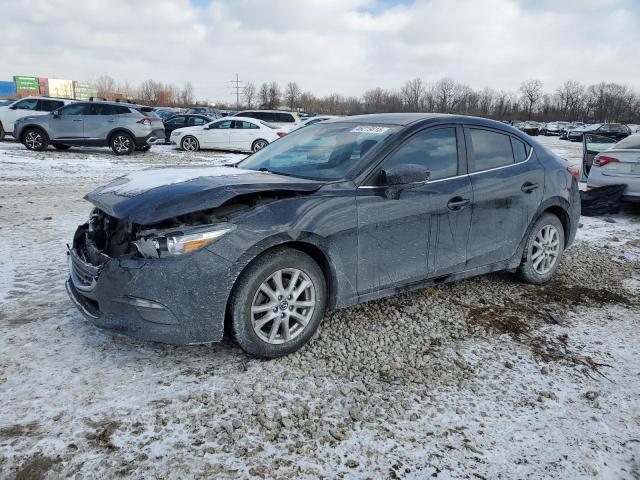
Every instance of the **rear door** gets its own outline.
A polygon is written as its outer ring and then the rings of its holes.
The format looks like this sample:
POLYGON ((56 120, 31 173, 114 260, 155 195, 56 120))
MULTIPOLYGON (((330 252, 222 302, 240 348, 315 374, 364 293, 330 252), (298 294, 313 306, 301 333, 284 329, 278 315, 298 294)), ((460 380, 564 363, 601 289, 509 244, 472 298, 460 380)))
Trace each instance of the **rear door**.
POLYGON ((53 116, 50 125, 50 135, 52 139, 84 139, 84 121, 89 112, 89 104, 81 103, 75 103, 66 106, 58 110, 59 116, 53 116))
POLYGON ((258 126, 248 121, 234 120, 232 126, 232 128, 229 133, 230 135, 230 144, 233 149, 243 151, 250 151, 252 144, 256 137, 256 133, 261 129, 258 126))
POLYGON ((469 161, 469 170, 474 199, 471 215, 471 225, 467 253, 467 267, 472 268, 491 264, 509 259, 514 255, 543 197, 544 185, 544 170, 531 146, 517 137, 498 130, 482 127, 470 126, 465 128, 465 136, 469 161))
POLYGON ((465 171, 462 129, 455 126, 442 126, 419 131, 408 139, 386 158, 370 180, 358 188, 357 197, 358 221, 358 292, 363 295, 382 289, 417 282, 430 277, 441 275, 464 268, 471 215, 472 192, 470 180, 465 171), (402 164, 419 164, 430 172, 430 180, 422 186, 401 191, 399 198, 386 198, 385 193, 386 186, 380 172, 402 164))

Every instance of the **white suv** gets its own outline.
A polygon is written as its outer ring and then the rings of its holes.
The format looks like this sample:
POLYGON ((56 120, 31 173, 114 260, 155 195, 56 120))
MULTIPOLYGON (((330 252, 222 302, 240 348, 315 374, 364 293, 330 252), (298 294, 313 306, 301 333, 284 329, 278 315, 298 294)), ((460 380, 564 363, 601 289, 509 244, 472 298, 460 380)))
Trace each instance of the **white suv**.
POLYGON ((264 121, 270 124, 283 127, 293 127, 299 124, 301 121, 297 113, 293 112, 274 110, 246 110, 234 114, 233 116, 253 118, 264 121))
POLYGON ((3 140, 6 134, 13 134, 14 124, 17 119, 27 116, 42 115, 49 113, 58 108, 73 102, 72 100, 47 97, 26 97, 16 101, 9 105, 4 107, 0 107, 0 141, 3 140))

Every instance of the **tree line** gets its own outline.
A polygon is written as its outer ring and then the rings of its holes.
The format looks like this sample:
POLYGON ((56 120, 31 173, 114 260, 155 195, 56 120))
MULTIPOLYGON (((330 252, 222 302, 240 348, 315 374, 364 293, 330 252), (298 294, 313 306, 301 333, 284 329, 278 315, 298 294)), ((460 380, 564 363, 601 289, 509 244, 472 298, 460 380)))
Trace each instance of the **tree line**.
MULTIPOLYGON (((478 90, 449 78, 444 78, 432 83, 418 78, 406 81, 399 89, 373 88, 365 91, 361 96, 346 96, 335 93, 325 96, 318 96, 301 88, 297 82, 288 82, 283 88, 275 81, 258 84, 249 81, 243 89, 241 108, 286 109, 309 112, 339 115, 397 112, 427 112, 472 115, 510 121, 516 120, 608 122, 640 123, 640 95, 629 86, 608 82, 586 85, 576 80, 568 80, 552 91, 545 90, 543 82, 536 79, 524 80, 517 90, 502 90, 486 87, 478 90)), ((135 87, 126 82, 118 83, 109 76, 103 75, 95 81, 99 97, 110 98, 123 98, 155 106, 185 106, 197 104, 192 85, 188 82, 181 87, 148 79, 135 87)), ((217 103, 218 108, 236 109, 235 103, 217 103)))
POLYGON ((263 83, 258 87, 252 83, 247 84, 244 91, 244 107, 270 109, 284 107, 295 110, 328 114, 345 115, 396 112, 428 112, 473 115, 502 120, 516 120, 610 122, 640 123, 640 95, 628 86, 605 82, 587 86, 575 80, 568 80, 553 91, 545 91, 543 81, 533 79, 522 82, 517 91, 499 90, 489 87, 476 89, 447 77, 433 83, 424 82, 420 77, 406 82, 400 89, 373 88, 365 91, 360 97, 335 94, 322 97, 303 91, 296 82, 289 82, 283 90, 276 82, 263 83))

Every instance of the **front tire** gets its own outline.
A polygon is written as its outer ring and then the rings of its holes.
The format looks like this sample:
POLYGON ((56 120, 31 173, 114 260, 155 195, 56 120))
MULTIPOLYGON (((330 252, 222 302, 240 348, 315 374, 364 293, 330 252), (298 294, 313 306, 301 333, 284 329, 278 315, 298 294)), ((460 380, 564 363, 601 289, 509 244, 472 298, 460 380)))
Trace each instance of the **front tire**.
POLYGON ((265 147, 270 143, 263 139, 259 139, 255 141, 254 141, 251 149, 253 153, 257 152, 265 147))
POLYGON ((186 136, 181 140, 180 144, 181 148, 186 151, 194 152, 199 150, 200 148, 199 141, 193 136, 186 136))
POLYGON ((564 249, 565 241, 564 227, 557 216, 546 212, 536 222, 530 232, 525 245, 522 261, 518 269, 518 274, 523 281, 533 284, 540 284, 548 282, 559 267, 564 249))
POLYGON ((230 307, 232 331, 237 342, 244 351, 253 356, 264 358, 276 358, 294 352, 304 345, 316 332, 325 310, 326 302, 326 284, 322 270, 312 258, 300 251, 286 248, 279 248, 263 255, 250 264, 238 279, 231 297, 230 307))
POLYGON ((117 155, 129 155, 134 152, 135 146, 134 139, 128 133, 122 132, 116 132, 111 138, 110 142, 110 146, 113 152, 117 155))
POLYGON ((24 133, 22 137, 23 139, 23 143, 27 149, 34 151, 43 151, 47 149, 48 145, 48 140, 44 131, 38 128, 28 128, 24 133))

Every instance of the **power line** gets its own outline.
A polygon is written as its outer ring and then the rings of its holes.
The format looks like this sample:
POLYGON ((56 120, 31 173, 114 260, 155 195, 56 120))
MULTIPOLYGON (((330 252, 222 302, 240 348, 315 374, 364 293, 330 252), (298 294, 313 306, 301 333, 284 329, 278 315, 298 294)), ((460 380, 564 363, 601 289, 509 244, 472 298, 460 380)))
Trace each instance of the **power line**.
POLYGON ((244 82, 240 80, 239 81, 239 76, 236 72, 236 76, 235 80, 231 80, 231 82, 234 86, 231 88, 236 90, 236 107, 238 111, 240 108, 240 104, 239 100, 240 90, 245 88, 244 87, 240 85, 244 82))

